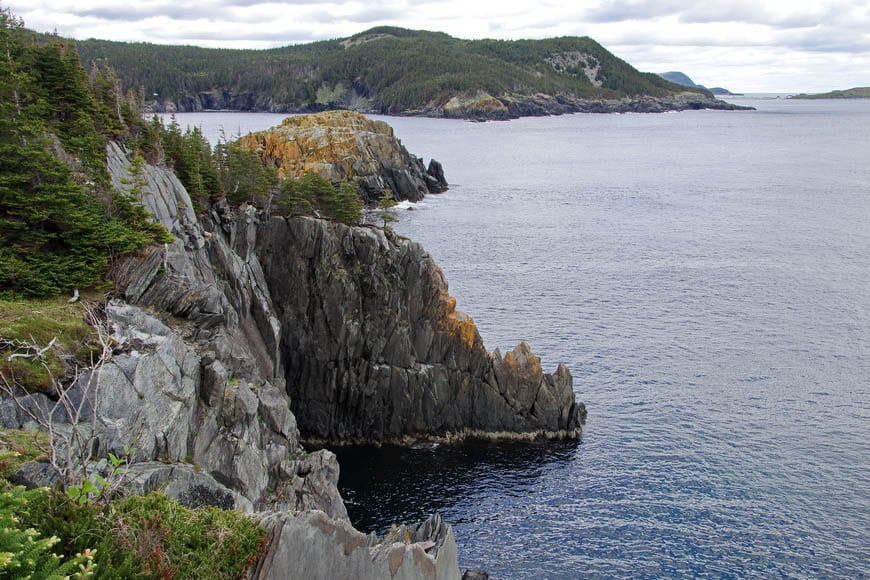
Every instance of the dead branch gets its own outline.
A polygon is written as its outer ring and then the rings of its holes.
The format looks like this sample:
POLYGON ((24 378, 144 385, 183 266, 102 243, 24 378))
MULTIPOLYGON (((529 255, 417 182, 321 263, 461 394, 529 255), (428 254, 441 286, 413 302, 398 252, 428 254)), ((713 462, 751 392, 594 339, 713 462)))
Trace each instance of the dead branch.
POLYGON ((17 386, 14 375, 14 369, 10 369, 10 377, 0 372, 0 392, 12 400, 20 411, 49 435, 50 444, 49 462, 61 477, 64 486, 77 485, 89 477, 89 471, 97 435, 98 410, 101 371, 112 355, 112 343, 106 323, 101 317, 97 306, 91 303, 83 303, 87 322, 95 329, 100 350, 99 355, 92 355, 89 367, 76 369, 70 382, 65 385, 51 372, 45 355, 56 344, 56 336, 44 347, 40 347, 31 336, 31 342, 0 338, 0 347, 14 351, 6 358, 8 363, 14 358, 25 358, 42 365, 50 377, 55 401, 33 397, 17 386), (83 422, 89 404, 91 413, 90 422, 83 422), (76 403, 73 393, 76 388, 80 393, 80 398, 76 403), (68 429, 61 427, 59 423, 69 425, 68 429))

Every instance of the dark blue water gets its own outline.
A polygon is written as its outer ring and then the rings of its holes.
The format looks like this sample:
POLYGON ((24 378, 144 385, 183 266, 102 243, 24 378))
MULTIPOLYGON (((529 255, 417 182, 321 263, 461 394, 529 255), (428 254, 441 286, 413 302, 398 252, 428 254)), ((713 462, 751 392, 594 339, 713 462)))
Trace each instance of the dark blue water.
POLYGON ((581 445, 476 445, 342 451, 342 486, 353 521, 362 529, 383 529, 394 521, 412 521, 438 510, 455 528, 462 566, 484 568, 499 578, 658 577, 861 577, 870 564, 870 102, 750 100, 760 110, 744 113, 705 111, 658 115, 579 115, 482 124, 426 119, 388 119, 411 152, 443 161, 452 190, 402 214, 396 230, 423 243, 443 268, 461 308, 474 317, 490 350, 528 340, 548 368, 565 361, 573 373, 578 397, 588 405, 589 417, 581 445))

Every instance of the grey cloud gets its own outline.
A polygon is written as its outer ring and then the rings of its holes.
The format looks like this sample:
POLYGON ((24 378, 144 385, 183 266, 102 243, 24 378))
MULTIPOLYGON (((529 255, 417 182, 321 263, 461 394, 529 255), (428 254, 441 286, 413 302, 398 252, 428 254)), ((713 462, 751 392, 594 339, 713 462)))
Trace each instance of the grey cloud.
POLYGON ((406 13, 405 9, 380 6, 378 7, 365 8, 350 15, 341 17, 341 20, 345 20, 351 22, 364 24, 388 20, 396 20, 406 13))
MULTIPOLYGON (((284 30, 268 32, 261 32, 239 31, 220 34, 220 39, 226 41, 253 41, 275 43, 283 45, 312 42, 320 39, 311 34, 310 29, 301 29, 284 30)), ((203 40, 211 41, 215 40, 216 34, 207 32, 190 32, 180 35, 174 31, 162 31, 155 29, 150 33, 157 38, 172 39, 172 43, 184 42, 194 44, 203 40)))
POLYGON ((783 38, 782 44, 795 50, 810 52, 837 53, 870 53, 870 37, 863 33, 863 28, 850 30, 841 28, 823 26, 810 30, 798 31, 788 34, 783 38))
POLYGON ((703 47, 740 48, 761 47, 770 48, 779 47, 793 51, 827 53, 870 53, 870 40, 860 32, 851 32, 840 29, 826 27, 808 30, 796 30, 778 34, 772 38, 758 39, 747 36, 739 40, 718 38, 714 35, 684 35, 677 37, 670 34, 658 34, 654 33, 622 35, 610 37, 604 45, 614 50, 627 49, 633 50, 642 47, 658 46, 679 47, 703 47))
POLYGON ((72 11, 77 15, 117 22, 133 21, 156 17, 165 17, 175 20, 194 20, 198 19, 219 20, 223 18, 229 19, 233 9, 240 8, 252 11, 252 18, 256 18, 256 7, 271 4, 287 5, 288 7, 315 7, 322 6, 315 0, 302 0, 284 1, 276 3, 265 0, 221 0, 216 2, 149 2, 131 3, 126 6, 99 6, 72 11))
POLYGON ((721 23, 732 22, 767 25, 779 28, 794 28, 811 27, 817 25, 824 16, 830 13, 829 11, 824 15, 809 13, 786 14, 782 16, 770 13, 762 7, 745 4, 724 3, 724 4, 708 3, 704 4, 698 4, 680 13, 679 21, 686 23, 721 23))
POLYGON ((662 17, 678 13, 685 3, 675 0, 611 0, 595 8, 583 11, 583 20, 595 23, 604 23, 621 22, 631 20, 643 20, 662 17))

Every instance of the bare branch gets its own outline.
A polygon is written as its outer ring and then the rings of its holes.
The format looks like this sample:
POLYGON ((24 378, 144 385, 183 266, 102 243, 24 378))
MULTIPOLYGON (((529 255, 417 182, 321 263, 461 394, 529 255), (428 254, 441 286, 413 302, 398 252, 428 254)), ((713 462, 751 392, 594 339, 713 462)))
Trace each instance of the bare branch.
POLYGON ((97 438, 98 406, 100 391, 100 377, 102 369, 112 356, 112 342, 109 330, 100 315, 98 306, 86 301, 83 305, 88 323, 94 328, 100 348, 99 354, 91 359, 89 367, 76 369, 71 380, 65 385, 51 372, 44 355, 56 344, 56 336, 43 348, 31 337, 31 342, 0 338, 0 348, 14 351, 7 358, 8 363, 14 358, 25 358, 41 363, 49 375, 56 400, 50 405, 45 403, 46 399, 30 395, 16 385, 14 369, 10 369, 10 376, 0 372, 0 393, 11 399, 22 413, 50 435, 51 447, 49 462, 60 475, 64 486, 76 485, 89 478, 90 465, 94 452, 94 444, 97 438), (90 421, 85 424, 83 420, 89 407, 91 412, 90 421), (78 391, 79 401, 75 400, 74 391, 78 391))

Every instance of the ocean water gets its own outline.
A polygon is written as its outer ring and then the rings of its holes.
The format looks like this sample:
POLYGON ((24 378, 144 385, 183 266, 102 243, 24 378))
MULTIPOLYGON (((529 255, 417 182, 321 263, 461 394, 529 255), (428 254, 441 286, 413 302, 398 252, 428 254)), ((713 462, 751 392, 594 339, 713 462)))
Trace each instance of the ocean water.
MULTIPOLYGON (((486 569, 496 578, 675 577, 863 577, 870 568, 870 101, 791 101, 780 99, 734 98, 759 109, 752 112, 698 111, 656 115, 577 115, 488 123, 385 117, 412 153, 442 161, 452 189, 400 213, 396 230, 424 244, 445 271, 460 308, 473 316, 489 349, 508 349, 527 339, 548 370, 561 361, 571 368, 578 396, 590 413, 580 444, 479 444, 340 450, 342 491, 356 527, 383 531, 394 521, 416 521, 437 510, 454 527, 462 566, 486 569)), ((201 124, 208 137, 219 122, 231 133, 270 126, 281 116, 179 115, 179 122, 201 124)))

